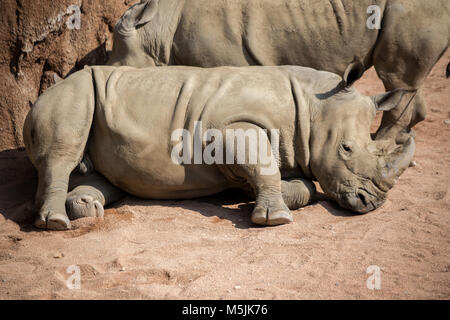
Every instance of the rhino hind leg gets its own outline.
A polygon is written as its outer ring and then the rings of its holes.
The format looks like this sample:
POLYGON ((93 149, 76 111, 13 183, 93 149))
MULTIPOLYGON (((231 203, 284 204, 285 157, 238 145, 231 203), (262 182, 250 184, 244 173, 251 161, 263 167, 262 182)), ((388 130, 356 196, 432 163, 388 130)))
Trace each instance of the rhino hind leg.
POLYGON ((305 206, 312 202, 316 194, 316 190, 315 186, 313 182, 305 179, 296 178, 288 181, 283 180, 281 184, 281 189, 283 200, 290 210, 295 210, 305 206))
POLYGON ((67 168, 72 165, 75 166, 75 163, 63 161, 59 161, 57 162, 51 162, 43 166, 38 166, 39 181, 36 202, 37 205, 40 209, 34 225, 39 228, 47 228, 53 230, 66 230, 71 228, 70 222, 66 214, 64 205, 70 172, 67 168))
POLYGON ((89 131, 90 126, 87 123, 86 126, 81 125, 76 136, 70 131, 69 126, 63 127, 60 123, 56 123, 56 127, 48 125, 49 120, 42 116, 31 115, 26 121, 24 129, 26 137, 27 150, 33 163, 36 167, 38 172, 38 187, 36 195, 36 205, 38 209, 38 214, 34 224, 38 228, 54 230, 66 230, 71 228, 70 221, 66 213, 65 206, 70 174, 76 168, 82 157, 82 153, 89 131), (55 132, 54 136, 48 133, 47 127, 55 132), (37 130, 38 126, 45 129, 37 130), (66 137, 65 141, 59 137, 66 137))
POLYGON ((36 204, 38 212, 35 222, 35 227, 56 230, 66 230, 71 228, 70 221, 66 213, 65 207, 70 175, 80 162, 87 143, 94 113, 95 105, 92 75, 89 69, 77 73, 60 83, 47 90, 38 100, 28 114, 24 124, 23 135, 26 149, 31 161, 38 171, 38 187, 36 195, 36 204))
POLYGON ((65 203, 67 214, 70 220, 73 220, 85 217, 103 217, 104 213, 104 206, 119 200, 125 195, 121 190, 114 186, 102 176, 96 172, 87 176, 76 176, 71 183, 72 190, 68 195, 65 203))

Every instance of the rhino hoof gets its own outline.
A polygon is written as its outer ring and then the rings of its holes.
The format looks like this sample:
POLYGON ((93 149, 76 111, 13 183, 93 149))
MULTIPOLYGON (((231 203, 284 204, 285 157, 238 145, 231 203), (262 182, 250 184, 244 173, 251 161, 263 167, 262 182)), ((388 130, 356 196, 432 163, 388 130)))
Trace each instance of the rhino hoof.
POLYGON ((70 221, 66 215, 64 214, 47 211, 48 212, 41 212, 36 220, 34 224, 37 228, 53 230, 61 230, 59 231, 71 229, 71 225, 70 221))
POLYGON ((256 207, 252 214, 252 222, 256 224, 263 225, 267 225, 272 226, 286 224, 293 222, 293 218, 291 213, 290 213, 289 209, 282 209, 274 210, 268 209, 261 207, 256 207))
POLYGON ((99 201, 94 199, 92 196, 86 195, 80 195, 82 196, 77 195, 72 197, 67 198, 66 203, 66 207, 69 218, 73 220, 85 217, 104 217, 104 210, 103 206, 99 201))

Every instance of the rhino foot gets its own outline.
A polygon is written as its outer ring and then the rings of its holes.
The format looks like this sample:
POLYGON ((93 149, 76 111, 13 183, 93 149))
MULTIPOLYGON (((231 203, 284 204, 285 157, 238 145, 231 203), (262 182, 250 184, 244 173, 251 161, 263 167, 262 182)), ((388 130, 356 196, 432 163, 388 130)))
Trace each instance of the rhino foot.
POLYGON ((53 230, 66 230, 71 229, 71 225, 70 221, 65 213, 59 213, 47 210, 41 210, 38 217, 35 221, 34 225, 38 228, 53 230))
POLYGON ((251 219, 253 223, 263 225, 269 225, 273 226, 277 225, 286 224, 293 222, 293 218, 291 213, 287 206, 284 203, 282 199, 278 199, 274 201, 261 201, 264 203, 258 203, 258 201, 252 215, 251 219))
POLYGON ((84 217, 104 217, 104 210, 103 206, 100 202, 89 195, 75 195, 67 198, 66 203, 66 207, 69 218, 72 220, 78 219, 84 217))

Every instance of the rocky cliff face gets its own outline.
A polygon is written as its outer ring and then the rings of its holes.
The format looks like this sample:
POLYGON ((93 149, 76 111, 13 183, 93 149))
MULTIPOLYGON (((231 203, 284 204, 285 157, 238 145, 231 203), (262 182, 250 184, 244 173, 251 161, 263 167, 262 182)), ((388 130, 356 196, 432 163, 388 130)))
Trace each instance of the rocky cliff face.
POLYGON ((111 50, 113 27, 118 19, 135 0, 110 0, 104 1, 92 0, 0 0, 0 151, 17 148, 23 146, 22 135, 22 130, 25 117, 30 108, 39 95, 53 83, 55 76, 64 77, 75 71, 82 69, 85 65, 104 64, 107 58, 107 51, 111 50))

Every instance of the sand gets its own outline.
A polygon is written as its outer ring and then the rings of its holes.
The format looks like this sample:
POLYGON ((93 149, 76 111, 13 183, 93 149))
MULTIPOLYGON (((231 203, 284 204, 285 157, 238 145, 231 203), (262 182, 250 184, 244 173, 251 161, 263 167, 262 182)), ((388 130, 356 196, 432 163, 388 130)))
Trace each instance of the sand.
MULTIPOLYGON (((445 68, 450 58, 448 51, 428 77, 425 91, 429 112, 427 120, 416 126, 417 137, 416 166, 408 169, 390 192, 386 203, 376 211, 363 215, 355 215, 328 201, 322 201, 294 212, 294 223, 276 227, 255 227, 249 220, 253 203, 236 191, 196 200, 178 201, 151 201, 128 197, 106 210, 104 219, 85 218, 73 222, 73 230, 63 232, 41 231, 32 227, 33 199, 36 186, 36 173, 22 149, 0 152, 0 299, 301 299, 450 299, 450 156, 450 108, 450 79, 445 79, 445 68), (372 274, 367 272, 368 266, 378 266, 380 283, 373 291, 367 287, 367 280, 372 274), (67 270, 80 270, 80 289, 69 289, 71 276, 67 270)), ((376 94, 384 90, 372 68, 356 86, 364 94, 376 94)))

